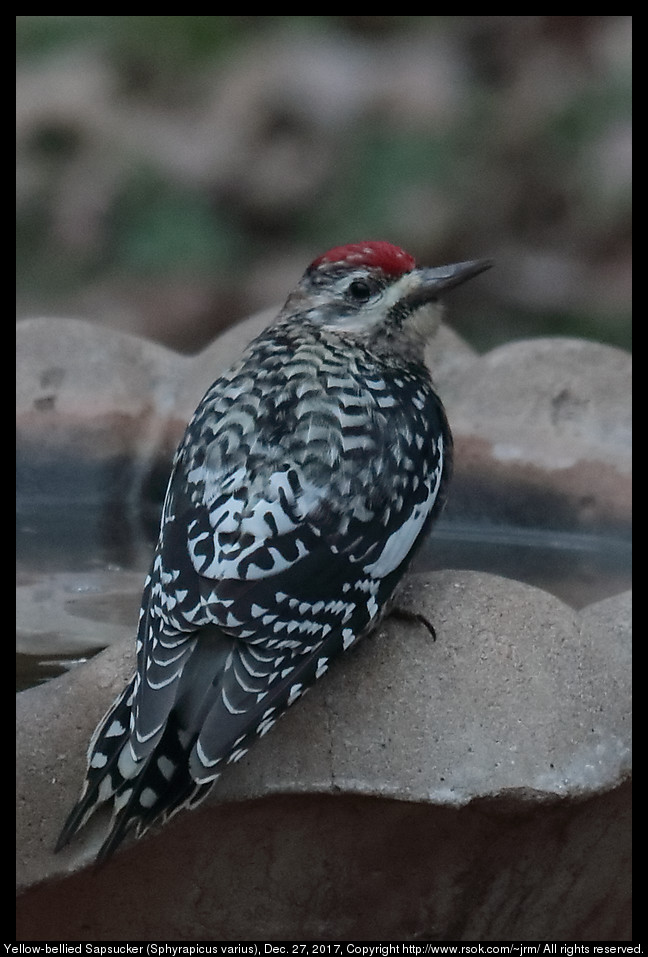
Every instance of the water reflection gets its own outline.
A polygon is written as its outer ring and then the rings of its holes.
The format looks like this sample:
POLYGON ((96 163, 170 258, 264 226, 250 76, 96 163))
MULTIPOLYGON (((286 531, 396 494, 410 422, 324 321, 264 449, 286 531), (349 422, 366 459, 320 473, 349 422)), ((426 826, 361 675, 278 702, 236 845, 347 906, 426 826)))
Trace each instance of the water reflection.
MULTIPOLYGON (((17 681, 19 689, 41 682, 97 652, 102 640, 101 624, 105 625, 106 643, 114 638, 117 619, 125 634, 135 630, 138 595, 148 569, 158 529, 159 504, 136 508, 121 502, 76 505, 47 503, 18 506, 17 520, 18 593, 23 597, 18 603, 17 681), (79 615, 94 637, 83 647, 79 615), (37 599, 45 584, 54 591, 52 601, 37 599), (41 616, 42 628, 33 623, 41 616), (70 594, 78 593, 75 606, 70 594), (132 608, 132 628, 127 621, 132 608)), ((441 520, 416 560, 415 570, 451 568, 476 570, 512 578, 547 590, 577 609, 631 587, 631 544, 627 537, 467 523, 451 517, 441 520)))

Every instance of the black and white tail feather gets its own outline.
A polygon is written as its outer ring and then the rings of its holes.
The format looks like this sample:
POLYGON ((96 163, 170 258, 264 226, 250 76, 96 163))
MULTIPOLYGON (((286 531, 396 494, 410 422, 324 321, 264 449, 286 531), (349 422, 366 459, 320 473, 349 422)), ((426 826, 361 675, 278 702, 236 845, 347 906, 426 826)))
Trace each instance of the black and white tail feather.
POLYGON ((451 468, 452 442, 444 411, 423 361, 423 345, 438 321, 435 303, 439 293, 488 268, 486 261, 419 270, 409 254, 386 243, 365 243, 335 248, 312 264, 276 321, 248 349, 240 361, 211 386, 194 415, 174 460, 152 569, 145 586, 139 620, 137 672, 96 729, 89 746, 86 784, 59 837, 57 851, 67 843, 100 805, 112 804, 112 824, 97 858, 105 861, 131 829, 138 835, 183 808, 197 805, 228 764, 238 761, 304 691, 327 671, 331 662, 379 623, 416 549, 443 504, 451 468))

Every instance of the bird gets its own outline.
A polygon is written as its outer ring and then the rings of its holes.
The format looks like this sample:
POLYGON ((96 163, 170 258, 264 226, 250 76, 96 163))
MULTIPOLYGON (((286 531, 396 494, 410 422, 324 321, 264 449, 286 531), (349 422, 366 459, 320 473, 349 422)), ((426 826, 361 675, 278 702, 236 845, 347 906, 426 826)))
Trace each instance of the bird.
POLYGON ((84 786, 62 829, 55 850, 61 851, 101 805, 112 813, 96 862, 105 862, 128 834, 138 837, 182 809, 192 809, 206 796, 227 766, 238 761, 337 659, 379 625, 394 603, 397 586, 445 502, 452 469, 452 433, 425 361, 424 348, 439 326, 444 294, 492 266, 491 260, 480 259, 436 267, 420 267, 411 254, 387 241, 362 241, 333 247, 310 264, 274 320, 209 388, 196 409, 175 455, 161 515, 159 536, 140 604, 136 672, 98 725, 89 744, 84 786))

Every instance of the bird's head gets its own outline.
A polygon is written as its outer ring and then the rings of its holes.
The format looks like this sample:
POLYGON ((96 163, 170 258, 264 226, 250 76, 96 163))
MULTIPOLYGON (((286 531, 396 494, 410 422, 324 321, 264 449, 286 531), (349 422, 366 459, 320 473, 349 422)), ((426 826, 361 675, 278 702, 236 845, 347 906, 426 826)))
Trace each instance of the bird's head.
POLYGON ((441 316, 440 300, 446 292, 492 266, 491 260, 476 260, 438 267, 420 267, 408 252, 385 241, 369 241, 335 247, 317 258, 310 265, 286 304, 286 311, 293 315, 299 314, 313 324, 373 345, 383 344, 387 348, 420 354, 424 343, 436 332, 441 316))

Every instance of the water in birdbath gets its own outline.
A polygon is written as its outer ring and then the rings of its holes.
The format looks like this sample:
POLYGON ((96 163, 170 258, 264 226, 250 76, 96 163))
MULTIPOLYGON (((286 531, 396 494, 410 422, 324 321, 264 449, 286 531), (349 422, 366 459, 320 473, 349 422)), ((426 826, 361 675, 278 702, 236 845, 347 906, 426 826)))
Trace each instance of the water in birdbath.
MULTIPOLYGON (((128 505, 122 501, 72 502, 40 495, 32 500, 20 495, 17 513, 17 689, 33 686, 81 662, 111 642, 135 633, 140 595, 156 541, 160 501, 128 505)), ((452 502, 415 559, 414 570, 451 568, 476 570, 512 578, 543 588, 577 609, 631 587, 631 551, 629 538, 623 532, 599 534, 476 522, 452 510, 452 502)))

